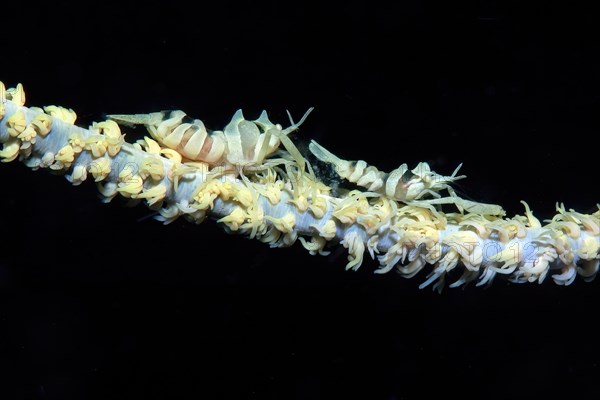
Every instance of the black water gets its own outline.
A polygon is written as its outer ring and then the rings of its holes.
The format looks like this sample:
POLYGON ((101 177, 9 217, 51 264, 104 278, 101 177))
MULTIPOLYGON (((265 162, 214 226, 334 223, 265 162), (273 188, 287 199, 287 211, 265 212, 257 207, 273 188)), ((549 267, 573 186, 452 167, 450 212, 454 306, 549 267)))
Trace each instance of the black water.
MULTIPOLYGON (((299 244, 289 249, 270 249, 261 243, 227 235, 211 222, 196 226, 181 221, 165 227, 149 218, 144 207, 127 208, 122 200, 101 205, 91 182, 73 188, 62 178, 15 163, 1 165, 0 324, 0 399, 415 399, 442 395, 489 399, 555 395, 579 399, 597 398, 600 355, 595 322, 600 304, 600 283, 577 281, 567 288, 551 283, 519 285, 498 281, 490 288, 446 289, 441 295, 417 288, 425 275, 407 281, 393 274, 373 276, 374 262, 366 262, 358 272, 344 272, 344 253, 325 258, 310 257, 299 244)), ((297 137, 299 141, 313 139, 349 159, 362 158, 383 169, 426 161, 441 173, 451 173, 460 162, 468 178, 460 182, 459 193, 475 200, 502 204, 511 215, 524 212, 518 200, 526 200, 540 219, 552 217, 557 200, 586 213, 598 202, 598 119, 600 66, 594 15, 587 9, 544 2, 526 7, 485 2, 458 7, 421 3, 386 5, 355 1, 336 6, 266 3, 199 5, 197 12, 182 3, 107 6, 100 2, 70 6, 52 4, 20 11, 19 29, 4 28, 0 77, 8 86, 23 82, 30 106, 57 104, 73 108, 84 126, 109 114, 181 109, 217 130, 241 107, 249 118, 266 108, 274 121, 286 123, 286 108, 298 117, 310 106, 316 107, 297 137)), ((127 134, 128 141, 143 136, 138 131, 127 134)))

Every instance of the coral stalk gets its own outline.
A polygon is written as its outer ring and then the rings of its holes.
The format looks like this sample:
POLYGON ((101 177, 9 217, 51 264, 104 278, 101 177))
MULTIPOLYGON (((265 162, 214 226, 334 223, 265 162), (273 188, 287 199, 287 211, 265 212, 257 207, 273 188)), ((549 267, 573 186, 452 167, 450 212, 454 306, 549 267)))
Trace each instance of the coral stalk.
POLYGON ((514 282, 541 282, 550 274, 555 283, 565 285, 572 283, 578 274, 587 280, 594 278, 600 265, 600 209, 589 216, 557 205, 557 214, 543 225, 525 205, 525 215, 505 218, 501 206, 466 201, 454 193, 451 184, 459 175, 442 176, 434 172, 424 162, 411 171, 404 165, 387 174, 361 161, 344 161, 313 141, 310 146, 314 162, 332 164, 342 179, 347 181, 346 190, 334 190, 313 172, 310 162, 297 149, 288 134, 299 128, 304 119, 286 129, 270 122, 265 112, 255 121, 246 120, 240 110, 223 131, 208 131, 200 120, 186 121, 184 112, 163 113, 129 116, 115 116, 86 128, 75 126, 75 112, 60 107, 26 108, 22 86, 6 90, 0 82, 0 141, 3 145, 0 155, 4 163, 18 159, 33 169, 46 168, 65 175, 75 185, 92 178, 107 201, 119 194, 134 201, 143 201, 157 213, 157 219, 168 223, 181 216, 198 224, 209 217, 218 221, 228 232, 242 234, 277 247, 289 246, 299 240, 310 253, 327 255, 329 246, 339 244, 348 249, 347 269, 359 269, 366 253, 380 262, 377 274, 395 270, 408 279, 429 268, 423 287, 431 285, 439 291, 449 279, 451 288, 473 282, 480 286, 490 284, 496 276, 502 276, 514 282), (120 128, 132 124, 144 124, 152 136, 132 143, 126 143, 120 128))

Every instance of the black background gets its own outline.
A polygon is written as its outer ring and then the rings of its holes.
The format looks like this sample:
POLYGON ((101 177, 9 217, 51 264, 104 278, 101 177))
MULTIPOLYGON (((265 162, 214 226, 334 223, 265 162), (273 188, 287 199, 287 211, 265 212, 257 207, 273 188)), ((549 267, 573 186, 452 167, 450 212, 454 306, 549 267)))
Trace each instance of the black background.
MULTIPOLYGON (((579 281, 565 288, 552 283, 517 285, 498 280, 491 288, 446 289, 441 295, 417 288, 425 274, 408 281, 393 274, 372 275, 376 262, 366 261, 358 272, 344 272, 345 254, 337 251, 328 258, 309 256, 299 244, 287 249, 269 249, 265 244, 226 234, 211 221, 198 226, 181 221, 164 227, 142 206, 129 209, 121 199, 102 205, 91 182, 75 187, 46 171, 32 172, 20 163, 1 164, 0 325, 0 399, 413 399, 438 395, 493 399, 554 395, 587 400, 600 397, 598 328, 594 327, 600 305, 600 283, 579 281)), ((298 117, 310 106, 316 107, 296 138, 300 141, 313 138, 346 159, 363 159, 387 171, 403 163, 429 162, 436 171, 449 174, 461 161, 467 178, 457 186, 460 193, 476 200, 502 204, 510 215, 524 212, 518 200, 526 200, 540 219, 551 218, 557 200, 584 213, 593 211, 598 200, 598 109, 600 98, 597 16, 585 7, 560 3, 474 2, 448 6, 424 2, 401 2, 391 5, 360 1, 329 4, 224 1, 193 6, 177 2, 127 4, 52 2, 3 12, 0 78, 9 86, 23 82, 29 106, 56 104, 75 109, 83 126, 108 114, 181 109, 217 130, 241 107, 250 119, 266 108, 274 121, 286 124, 286 108, 298 117)), ((128 140, 142 137, 142 131, 129 132, 128 140)))

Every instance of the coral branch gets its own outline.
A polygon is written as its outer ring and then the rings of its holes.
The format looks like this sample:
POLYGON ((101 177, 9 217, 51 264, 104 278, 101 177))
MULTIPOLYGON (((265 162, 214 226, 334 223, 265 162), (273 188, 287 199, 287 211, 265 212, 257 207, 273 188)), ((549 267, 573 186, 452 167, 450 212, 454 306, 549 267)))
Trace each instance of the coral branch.
POLYGON ((452 277, 451 287, 467 284, 487 285, 498 275, 516 282, 542 282, 549 273, 557 284, 568 285, 579 275, 591 280, 596 274, 600 263, 600 210, 589 216, 557 205, 557 215, 543 226, 525 204, 525 215, 506 219, 500 206, 464 200, 454 193, 450 184, 463 176, 443 176, 433 172, 425 162, 410 171, 405 164, 388 174, 361 161, 342 160, 313 141, 310 147, 318 162, 333 163, 342 179, 347 179, 347 190, 332 191, 330 185, 315 175, 310 164, 287 135, 299 127, 304 120, 285 129, 271 122, 265 112, 255 121, 247 121, 239 110, 224 131, 209 131, 199 119, 188 123, 182 111, 130 116, 119 115, 85 129, 74 125, 75 112, 60 107, 24 108, 25 95, 22 86, 6 90, 0 82, 0 143, 4 143, 0 155, 3 162, 19 159, 32 169, 47 168, 64 174, 76 186, 91 177, 107 201, 119 194, 134 201, 143 201, 158 214, 157 218, 168 223, 181 216, 200 224, 208 215, 224 226, 227 231, 246 235, 275 247, 290 246, 298 240, 312 254, 327 254, 327 246, 338 244, 349 250, 347 269, 359 269, 366 252, 381 264, 375 272, 384 273, 394 269, 407 278, 415 276, 427 266, 431 268, 422 287, 442 288, 448 277, 452 277), (152 135, 134 143, 126 143, 119 124, 144 124, 152 135), (458 212, 444 212, 447 207, 456 207, 458 212))

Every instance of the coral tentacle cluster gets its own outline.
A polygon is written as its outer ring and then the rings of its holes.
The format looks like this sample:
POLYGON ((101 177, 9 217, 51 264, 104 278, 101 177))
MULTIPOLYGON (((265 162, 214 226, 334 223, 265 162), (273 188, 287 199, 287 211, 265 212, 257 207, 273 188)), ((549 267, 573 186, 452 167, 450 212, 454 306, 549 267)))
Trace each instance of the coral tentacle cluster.
POLYGON ((180 217, 199 223, 210 217, 223 226, 227 232, 241 234, 276 247, 290 246, 298 241, 313 255, 327 255, 329 246, 341 245, 348 250, 347 269, 359 269, 366 254, 378 261, 377 274, 395 270, 407 279, 424 271, 425 280, 419 287, 431 286, 440 291, 447 281, 452 288, 467 284, 488 285, 498 276, 517 282, 542 282, 549 274, 555 283, 568 286, 579 275, 588 280, 595 278, 600 265, 600 210, 586 215, 557 204, 557 213, 551 220, 540 222, 524 202, 525 214, 507 218, 501 206, 464 200, 453 191, 452 183, 464 176, 457 176, 458 169, 448 177, 432 171, 427 163, 421 163, 411 170, 405 163, 388 174, 362 161, 343 160, 313 140, 309 145, 310 154, 302 154, 289 136, 301 126, 311 109, 296 124, 291 117, 289 127, 271 122, 265 111, 255 120, 246 120, 241 110, 235 113, 230 123, 222 130, 209 130, 201 120, 188 118, 183 111, 111 116, 86 128, 75 126, 76 115, 73 110, 55 106, 25 108, 25 95, 22 85, 7 89, 0 81, 0 159, 4 162, 19 160, 32 169, 49 169, 62 174, 75 186, 90 178, 95 181, 102 196, 108 201, 118 195, 147 204, 161 221, 168 223, 180 217), (145 125, 150 135, 133 143, 126 142, 122 131, 132 125, 145 125), (340 186, 315 173, 313 166, 316 162, 334 167, 340 186))

